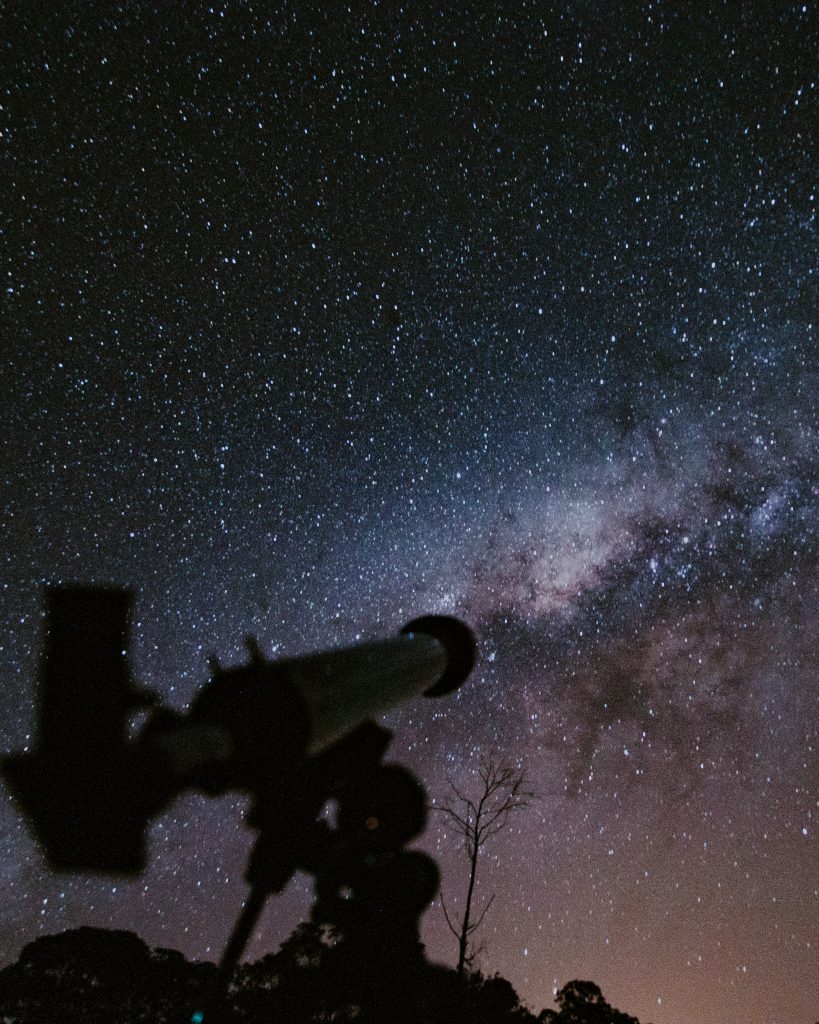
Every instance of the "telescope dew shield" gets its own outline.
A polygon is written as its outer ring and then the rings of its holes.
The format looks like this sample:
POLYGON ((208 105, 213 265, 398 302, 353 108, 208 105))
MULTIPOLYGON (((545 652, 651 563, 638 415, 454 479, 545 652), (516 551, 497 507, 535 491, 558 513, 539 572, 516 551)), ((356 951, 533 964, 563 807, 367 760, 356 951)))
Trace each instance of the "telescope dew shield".
POLYGON ((477 660, 478 649, 475 637, 469 627, 455 617, 430 615, 411 620, 401 631, 405 635, 422 634, 433 637, 441 643, 446 651, 447 663, 444 673, 430 688, 424 691, 426 697, 436 697, 445 695, 460 687, 470 674, 477 660))

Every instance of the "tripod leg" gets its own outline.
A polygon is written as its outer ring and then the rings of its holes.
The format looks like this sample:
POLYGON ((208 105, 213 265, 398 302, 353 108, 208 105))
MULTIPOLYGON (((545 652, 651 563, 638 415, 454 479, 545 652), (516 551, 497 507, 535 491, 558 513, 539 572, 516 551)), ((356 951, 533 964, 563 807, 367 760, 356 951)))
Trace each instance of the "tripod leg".
POLYGON ((268 895, 267 891, 261 887, 253 886, 238 917, 222 956, 212 988, 206 1001, 204 1010, 197 1009, 185 1024, 219 1024, 223 1019, 225 999, 231 979, 249 939, 259 919, 268 895))

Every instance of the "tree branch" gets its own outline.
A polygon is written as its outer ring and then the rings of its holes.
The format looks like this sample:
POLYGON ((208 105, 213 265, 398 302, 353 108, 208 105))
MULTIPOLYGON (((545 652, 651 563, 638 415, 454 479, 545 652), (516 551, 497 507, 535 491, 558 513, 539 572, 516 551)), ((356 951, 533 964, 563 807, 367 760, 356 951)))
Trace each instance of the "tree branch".
POLYGON ((456 938, 460 938, 460 931, 454 927, 451 921, 446 908, 444 898, 441 892, 441 904, 444 915, 447 923, 451 931, 456 938))
POLYGON ((470 926, 470 932, 475 930, 479 927, 491 906, 495 898, 495 893, 490 898, 475 924, 470 926))

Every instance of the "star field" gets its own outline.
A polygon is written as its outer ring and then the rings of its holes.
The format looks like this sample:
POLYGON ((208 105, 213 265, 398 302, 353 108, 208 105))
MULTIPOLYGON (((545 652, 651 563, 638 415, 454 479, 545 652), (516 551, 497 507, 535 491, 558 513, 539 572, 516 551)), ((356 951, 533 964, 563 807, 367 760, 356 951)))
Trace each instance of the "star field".
MULTIPOLYGON (((524 769, 539 799, 484 851, 478 901, 498 893, 482 929, 482 969, 504 974, 536 1012, 571 978, 593 978, 611 1003, 653 1024, 806 1024, 819 1009, 816 621, 819 594, 816 309, 816 11, 813 4, 567 4, 393 5, 374 2, 340 5, 218 3, 194 8, 112 4, 49 10, 15 4, 3 17, 0 140, 3 156, 0 454, 2 750, 30 745, 44 583, 101 581, 137 589, 131 664, 137 679, 183 709, 207 678, 206 654, 237 663, 248 631, 272 657, 392 634, 418 613, 455 613, 477 631, 483 657, 472 678, 456 695, 391 711, 392 757, 414 768, 435 800, 445 797, 447 776, 468 789, 480 754, 493 751, 524 769)), ((0 958, 7 963, 36 935, 88 924, 125 928, 192 957, 217 959, 245 892, 241 874, 252 837, 241 823, 242 798, 183 797, 152 827, 150 868, 139 880, 50 875, 6 789, 0 807, 0 958)), ((249 950, 254 958, 274 947, 308 911, 309 883, 300 877, 268 909, 249 950)), ((458 909, 467 878, 457 842, 435 815, 421 844, 440 860, 447 905, 458 909)), ((429 956, 453 963, 456 953, 437 902, 423 919, 429 956)))

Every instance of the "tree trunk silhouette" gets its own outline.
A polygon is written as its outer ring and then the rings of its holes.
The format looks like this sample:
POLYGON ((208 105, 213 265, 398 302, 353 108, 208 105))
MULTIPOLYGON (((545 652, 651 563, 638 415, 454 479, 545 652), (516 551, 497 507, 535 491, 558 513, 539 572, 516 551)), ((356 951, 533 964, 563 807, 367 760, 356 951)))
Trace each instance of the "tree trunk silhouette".
POLYGON ((491 757, 483 759, 478 770, 481 786, 477 800, 472 799, 449 779, 449 785, 454 796, 440 806, 432 806, 447 817, 463 840, 469 864, 469 874, 464 912, 459 922, 451 917, 442 894, 441 903, 443 912, 450 930, 458 941, 458 955, 457 972, 461 977, 471 965, 479 951, 470 945, 471 937, 483 921, 495 898, 493 893, 477 918, 473 921, 473 907, 479 855, 486 842, 505 827, 511 813, 526 807, 534 796, 533 792, 527 789, 524 771, 502 763, 491 757))
POLYGON ((471 929, 470 930, 471 907, 477 869, 478 847, 475 843, 470 861, 470 873, 464 914, 459 939, 459 957, 457 967, 460 976, 464 973, 467 956, 468 941, 471 929))

